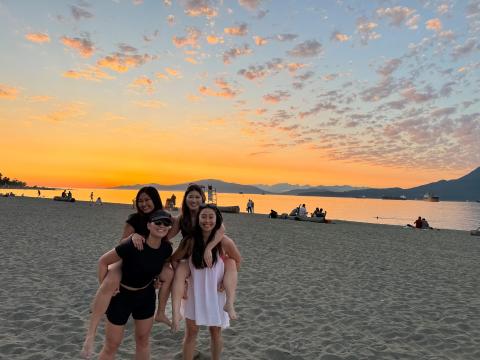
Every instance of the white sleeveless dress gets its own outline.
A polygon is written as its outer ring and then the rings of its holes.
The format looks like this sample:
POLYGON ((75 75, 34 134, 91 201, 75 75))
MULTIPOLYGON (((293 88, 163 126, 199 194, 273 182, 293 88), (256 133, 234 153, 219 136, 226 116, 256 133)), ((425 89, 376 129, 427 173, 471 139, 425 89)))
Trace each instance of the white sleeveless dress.
POLYGON ((223 279, 224 273, 224 262, 219 255, 215 264, 212 268, 196 269, 189 257, 189 264, 191 275, 187 293, 188 299, 182 299, 182 304, 181 309, 184 317, 195 321, 197 325, 215 326, 223 328, 229 327, 229 316, 223 309, 226 302, 226 298, 225 291, 221 292, 218 291, 218 286, 223 279))

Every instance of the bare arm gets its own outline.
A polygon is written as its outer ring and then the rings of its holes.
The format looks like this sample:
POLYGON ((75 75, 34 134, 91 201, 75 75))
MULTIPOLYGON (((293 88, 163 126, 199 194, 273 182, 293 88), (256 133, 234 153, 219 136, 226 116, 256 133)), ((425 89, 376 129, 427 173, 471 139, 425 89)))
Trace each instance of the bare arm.
POLYGON ((240 253, 237 247, 232 239, 227 236, 222 237, 221 245, 223 250, 228 257, 232 259, 236 262, 237 271, 239 271, 241 262, 242 262, 242 258, 240 253))
POLYGON ((167 234, 166 240, 170 240, 176 236, 180 231, 180 216, 175 216, 177 217, 172 217, 172 221, 173 220, 172 226, 167 234))
POLYGON ((213 239, 206 247, 204 253, 204 260, 207 266, 210 267, 213 265, 212 262, 212 252, 213 248, 221 242, 225 234, 225 227, 223 223, 222 223, 221 227, 218 229, 213 239))
POLYGON ((120 242, 121 243, 126 241, 130 239, 131 238, 134 245, 136 249, 141 250, 143 250, 143 245, 145 242, 145 238, 141 235, 135 232, 135 230, 130 224, 126 223, 125 223, 122 236, 120 242))
POLYGON ((102 283, 107 273, 108 269, 108 265, 112 264, 121 260, 121 259, 118 255, 115 249, 112 249, 100 257, 98 263, 98 279, 100 284, 102 283))

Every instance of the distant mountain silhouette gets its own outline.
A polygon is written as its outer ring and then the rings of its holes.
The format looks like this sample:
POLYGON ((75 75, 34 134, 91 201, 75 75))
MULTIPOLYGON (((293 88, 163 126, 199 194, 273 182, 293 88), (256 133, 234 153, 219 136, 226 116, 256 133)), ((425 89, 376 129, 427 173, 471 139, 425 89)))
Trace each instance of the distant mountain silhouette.
MULTIPOLYGON (((344 191, 338 190, 341 188, 350 189, 353 187, 345 186, 318 187, 305 189, 295 189, 279 193, 287 195, 312 196, 339 197, 364 197, 368 198, 397 197, 404 195, 409 199, 422 199, 424 194, 428 192, 435 196, 439 196, 441 200, 463 201, 468 200, 473 201, 480 200, 480 167, 459 179, 451 180, 442 180, 412 188, 404 189, 399 187, 374 189, 372 188, 344 191), (336 191, 331 190, 333 187, 336 191)), ((217 192, 224 193, 267 194, 274 193, 255 186, 230 183, 215 179, 204 179, 192 182, 206 186, 211 185, 215 188, 217 192)), ((168 185, 154 184, 145 184, 127 185, 115 187, 115 189, 138 189, 144 186, 153 186, 160 190, 185 190, 191 182, 185 183, 168 185)), ((277 184, 285 187, 287 184, 277 184)))
POLYGON ((463 201, 469 200, 471 201, 480 200, 480 167, 462 177, 454 180, 443 180, 407 189, 397 188, 369 189, 348 191, 344 192, 318 191, 300 191, 297 195, 307 196, 354 197, 379 198, 383 196, 397 197, 404 195, 409 199, 422 199, 424 194, 428 192, 436 196, 440 196, 440 200, 463 201))
POLYGON ((366 187, 353 187, 348 185, 344 185, 326 186, 321 185, 315 186, 307 185, 303 185, 284 183, 280 183, 272 185, 259 184, 253 185, 259 188, 273 193, 278 193, 292 195, 297 195, 298 192, 305 191, 324 191, 341 192, 362 189, 366 189, 366 187))
POLYGON ((186 183, 167 185, 163 185, 154 183, 148 184, 122 185, 123 186, 113 187, 116 189, 139 189, 144 186, 153 186, 159 190, 178 190, 183 191, 192 183, 206 186, 211 185, 215 188, 217 192, 222 193, 237 193, 256 194, 260 194, 271 193, 251 185, 245 185, 233 183, 230 183, 215 179, 204 179, 186 183))

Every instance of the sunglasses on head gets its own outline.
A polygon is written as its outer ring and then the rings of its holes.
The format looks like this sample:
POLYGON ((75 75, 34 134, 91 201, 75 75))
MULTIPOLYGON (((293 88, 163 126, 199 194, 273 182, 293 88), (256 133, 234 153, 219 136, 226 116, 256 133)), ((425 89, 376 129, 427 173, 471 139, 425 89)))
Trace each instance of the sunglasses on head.
POLYGON ((166 226, 170 226, 172 225, 172 221, 169 219, 160 219, 152 222, 154 223, 154 224, 158 226, 162 226, 160 225, 166 226))

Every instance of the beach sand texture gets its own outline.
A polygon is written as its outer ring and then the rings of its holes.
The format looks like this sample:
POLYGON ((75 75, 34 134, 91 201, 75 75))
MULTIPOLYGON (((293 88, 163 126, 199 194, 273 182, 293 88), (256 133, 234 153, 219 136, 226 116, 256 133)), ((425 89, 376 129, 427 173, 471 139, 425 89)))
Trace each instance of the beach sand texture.
MULTIPOLYGON (((227 233, 236 241, 244 259, 240 275, 236 310, 240 319, 224 332, 224 359, 480 359, 480 240, 463 231, 406 229, 401 227, 337 221, 333 224, 320 224, 266 218, 265 215, 225 214, 227 233)), ((86 202, 62 203, 48 199, 17 198, 0 198, 0 237, 2 252, 0 299, 0 359, 78 359, 85 332, 85 324, 89 314, 89 305, 97 288, 96 267, 98 257, 117 244, 125 218, 133 209, 125 205, 106 204, 92 207, 86 202)), ((179 359, 183 332, 172 334, 166 326, 155 324, 152 334, 152 359, 179 359)), ((117 359, 132 359, 135 351, 130 320, 117 359)), ((202 329, 198 345, 200 359, 209 359, 208 330, 202 329)), ((102 325, 97 335, 96 352, 100 350, 104 337, 102 325)))

